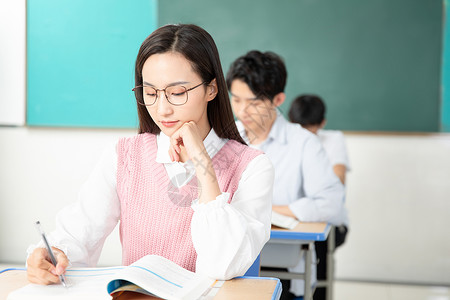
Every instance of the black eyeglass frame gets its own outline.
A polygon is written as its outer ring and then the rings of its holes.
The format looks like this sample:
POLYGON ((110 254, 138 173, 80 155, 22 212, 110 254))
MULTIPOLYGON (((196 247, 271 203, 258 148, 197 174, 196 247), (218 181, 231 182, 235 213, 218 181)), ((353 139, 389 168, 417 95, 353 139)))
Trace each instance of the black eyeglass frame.
POLYGON ((166 88, 162 89, 157 89, 151 86, 146 86, 142 85, 136 86, 131 90, 136 93, 135 94, 135 95, 137 99, 136 90, 139 88, 149 87, 154 89, 156 91, 156 95, 153 103, 149 104, 144 102, 145 103, 141 103, 137 98, 138 101, 137 101, 139 105, 147 106, 151 106, 155 104, 158 98, 158 92, 163 91, 166 99, 170 104, 176 106, 180 106, 186 104, 188 100, 188 92, 195 89, 196 88, 207 83, 206 81, 203 82, 189 89, 184 86, 179 86, 184 88, 186 93, 186 100, 184 103, 180 104, 175 104, 170 101, 166 91, 167 88, 174 87, 172 86, 167 86, 166 88))

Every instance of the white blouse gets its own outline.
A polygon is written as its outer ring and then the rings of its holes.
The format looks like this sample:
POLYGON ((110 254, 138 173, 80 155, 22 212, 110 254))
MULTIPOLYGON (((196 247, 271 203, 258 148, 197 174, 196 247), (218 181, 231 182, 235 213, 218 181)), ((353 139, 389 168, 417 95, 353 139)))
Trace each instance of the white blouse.
MULTIPOLYGON (((257 257, 270 236, 271 207, 273 190, 274 169, 266 155, 262 154, 254 158, 247 166, 242 175, 231 203, 227 203, 230 195, 224 192, 213 201, 200 204, 196 198, 191 206, 194 211, 191 223, 191 232, 193 244, 197 254, 196 271, 212 278, 224 280, 243 275, 257 257)), ((104 152, 100 160, 79 193, 78 201, 60 211, 56 218, 56 230, 49 235, 50 242, 65 252, 73 266, 96 266, 105 240, 120 220, 120 203, 116 189, 117 155, 116 148, 112 147, 104 152)), ((163 163, 171 181, 179 187, 187 183, 195 174, 195 168, 190 160, 185 163, 171 162, 168 154, 169 138, 162 133, 157 138, 157 153, 156 162, 163 163)), ((211 159, 225 144, 228 140, 219 138, 212 129, 203 142, 211 159)), ((37 246, 29 246, 28 253, 32 252, 37 246)))

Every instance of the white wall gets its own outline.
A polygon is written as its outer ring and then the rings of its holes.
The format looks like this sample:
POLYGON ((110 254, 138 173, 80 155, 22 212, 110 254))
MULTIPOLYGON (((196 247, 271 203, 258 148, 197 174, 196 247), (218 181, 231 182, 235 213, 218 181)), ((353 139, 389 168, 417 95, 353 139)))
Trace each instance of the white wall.
POLYGON ((405 135, 401 136, 353 135, 346 135, 353 170, 348 174, 347 187, 347 197, 351 226, 347 243, 337 250, 337 278, 345 278, 367 280, 418 282, 426 282, 450 284, 450 200, 450 135, 427 135, 423 136, 405 135))
POLYGON ((26 0, 0 0, 0 125, 21 125, 25 124, 25 92, 26 88, 25 81, 26 71, 25 56, 26 32, 25 28, 26 24, 25 19, 26 15, 25 6, 26 0))
MULTIPOLYGON (((22 262, 26 256, 25 251, 28 245, 37 241, 39 237, 34 226, 35 221, 40 220, 47 232, 53 230, 55 225, 54 219, 56 212, 66 205, 76 200, 78 191, 106 147, 113 147, 115 142, 119 137, 133 135, 134 131, 126 130, 94 130, 14 128, 0 127, 0 262, 22 262)), ((102 264, 121 264, 120 244, 117 238, 119 234, 115 231, 111 240, 105 246, 105 254, 101 261, 102 264)))
MULTIPOLYGON (((399 136, 378 135, 346 134, 347 144, 353 170, 348 174, 347 199, 351 222, 351 226, 347 243, 337 251, 337 277, 345 279, 422 282, 450 284, 450 217, 450 135, 399 136)), ((39 129, 29 128, 0 128, 0 262, 24 262, 26 246, 39 239, 32 223, 39 219, 50 232, 54 227, 54 215, 60 208, 76 200, 77 191, 88 175, 104 148, 113 143, 120 137, 133 135, 134 131, 122 130, 39 129)), ((121 263, 120 245, 117 230, 108 240, 100 261, 101 265, 112 265, 121 263)))

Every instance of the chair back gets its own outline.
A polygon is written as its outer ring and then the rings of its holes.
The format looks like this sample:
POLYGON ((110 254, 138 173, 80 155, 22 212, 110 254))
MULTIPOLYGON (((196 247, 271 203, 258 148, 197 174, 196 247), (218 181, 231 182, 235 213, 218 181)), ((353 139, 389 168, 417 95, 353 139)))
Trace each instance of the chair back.
POLYGON ((247 271, 244 275, 245 276, 259 277, 260 269, 260 255, 258 255, 258 256, 254 262, 247 271))

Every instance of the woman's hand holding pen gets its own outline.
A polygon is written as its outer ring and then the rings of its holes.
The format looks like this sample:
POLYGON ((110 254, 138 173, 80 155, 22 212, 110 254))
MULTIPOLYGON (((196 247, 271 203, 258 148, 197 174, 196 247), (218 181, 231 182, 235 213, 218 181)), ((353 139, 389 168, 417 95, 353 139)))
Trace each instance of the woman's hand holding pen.
POLYGON ((52 263, 49 255, 47 249, 43 248, 36 248, 31 255, 27 258, 27 272, 28 280, 33 283, 46 285, 60 282, 58 275, 62 275, 65 271, 69 264, 68 259, 64 252, 54 247, 52 247, 54 253, 56 257, 57 263, 56 268, 52 263))
MULTIPOLYGON (((169 149, 169 154, 173 162, 174 161, 185 161, 191 159, 195 167, 199 186, 199 203, 205 203, 211 201, 221 194, 214 168, 213 167, 211 159, 207 152, 203 143, 203 138, 196 123, 191 121, 184 124, 174 133, 172 135, 170 139, 171 145, 169 149)), ((206 138, 207 133, 205 135, 206 138)))

